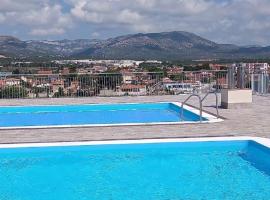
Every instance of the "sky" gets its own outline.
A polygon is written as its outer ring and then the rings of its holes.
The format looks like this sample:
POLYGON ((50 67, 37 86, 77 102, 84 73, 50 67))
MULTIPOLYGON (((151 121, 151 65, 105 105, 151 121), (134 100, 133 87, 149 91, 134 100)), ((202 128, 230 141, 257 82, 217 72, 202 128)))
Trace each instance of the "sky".
POLYGON ((229 43, 241 45, 261 45, 265 46, 270 45, 270 0, 0 0, 0 35, 11 35, 19 38, 23 40, 30 40, 34 39, 41 40, 74 39, 103 39, 127 34, 138 33, 160 32, 173 31, 186 31, 194 33, 216 42, 223 43, 229 43))

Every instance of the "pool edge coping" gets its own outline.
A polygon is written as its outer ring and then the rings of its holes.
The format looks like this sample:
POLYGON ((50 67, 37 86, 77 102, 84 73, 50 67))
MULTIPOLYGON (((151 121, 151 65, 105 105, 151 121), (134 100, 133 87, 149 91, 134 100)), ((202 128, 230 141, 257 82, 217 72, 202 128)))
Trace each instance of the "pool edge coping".
POLYGON ((182 138, 175 138, 153 139, 138 139, 118 140, 114 140, 94 141, 72 142, 60 142, 38 143, 23 143, 15 144, 17 143, 11 144, 0 144, 0 149, 19 148, 30 148, 51 147, 59 147, 78 146, 111 145, 132 144, 144 144, 165 143, 172 143, 201 142, 212 142, 233 141, 253 141, 264 146, 268 148, 270 148, 270 139, 268 138, 259 137, 245 136, 237 136, 235 137, 231 136, 229 137, 204 137, 182 138))

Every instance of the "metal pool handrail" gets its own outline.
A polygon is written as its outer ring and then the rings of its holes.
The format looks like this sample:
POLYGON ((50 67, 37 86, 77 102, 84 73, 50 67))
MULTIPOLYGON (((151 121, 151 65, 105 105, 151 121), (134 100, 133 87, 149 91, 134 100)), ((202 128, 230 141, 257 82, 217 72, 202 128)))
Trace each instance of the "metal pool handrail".
POLYGON ((201 101, 202 101, 203 104, 203 102, 210 94, 214 94, 216 98, 216 107, 215 105, 216 109, 216 115, 218 120, 219 118, 219 113, 218 102, 219 104, 218 99, 218 95, 216 91, 212 92, 209 92, 203 97, 201 101))
POLYGON ((202 122, 202 100, 200 96, 201 95, 195 94, 191 94, 183 103, 182 101, 181 109, 182 107, 181 114, 181 120, 183 117, 183 108, 184 104, 185 104, 193 97, 197 97, 199 99, 200 113, 200 122, 202 122))

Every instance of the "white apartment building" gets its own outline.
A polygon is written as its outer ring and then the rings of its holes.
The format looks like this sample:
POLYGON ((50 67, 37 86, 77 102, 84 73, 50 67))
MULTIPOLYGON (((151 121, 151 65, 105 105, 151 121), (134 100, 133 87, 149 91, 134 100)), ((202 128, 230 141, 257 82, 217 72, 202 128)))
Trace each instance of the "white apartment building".
POLYGON ((270 68, 269 64, 267 63, 239 63, 234 66, 239 67, 244 67, 248 73, 253 73, 258 74, 263 73, 267 73, 270 68))

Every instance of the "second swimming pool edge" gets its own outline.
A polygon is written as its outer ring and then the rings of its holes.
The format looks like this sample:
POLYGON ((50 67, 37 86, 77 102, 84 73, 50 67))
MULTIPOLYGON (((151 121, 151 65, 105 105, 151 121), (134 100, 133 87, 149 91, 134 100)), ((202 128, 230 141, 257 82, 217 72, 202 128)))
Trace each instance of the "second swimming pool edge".
MULTIPOLYGON (((107 127, 128 126, 143 126, 164 125, 171 125, 192 124, 200 124, 215 123, 224 121, 224 119, 220 117, 218 119, 214 114, 204 111, 203 109, 202 113, 202 117, 208 119, 205 121, 189 121, 169 122, 158 122, 138 123, 128 123, 108 124, 93 124, 73 125, 59 125, 39 126, 22 126, 4 127, 0 127, 0 130, 14 130, 33 129, 48 129, 69 128, 81 128, 102 127, 107 127)), ((188 105, 184 105, 183 108, 199 116, 200 114, 200 110, 195 107, 188 105)), ((171 103, 181 108, 182 104, 183 103, 177 102, 155 102, 158 103, 171 103)))
POLYGON ((121 140, 114 140, 94 141, 72 142, 60 142, 38 143, 23 143, 17 144, 19 143, 9 144, 0 144, 0 149, 11 148, 18 148, 39 147, 55 147, 76 146, 82 146, 103 145, 108 145, 129 144, 144 144, 165 143, 173 143, 178 142, 176 143, 193 142, 212 142, 233 141, 252 141, 264 146, 268 148, 270 148, 270 139, 268 138, 259 137, 245 136, 236 136, 230 137, 232 136, 228 137, 204 137, 182 138, 174 138, 152 139, 143 139, 121 140))

